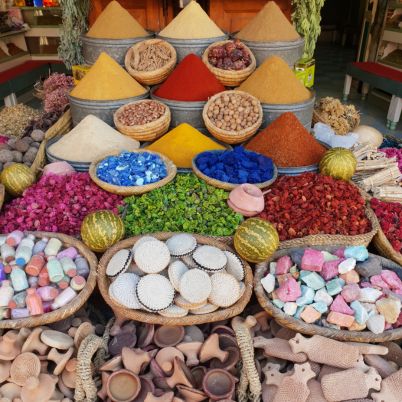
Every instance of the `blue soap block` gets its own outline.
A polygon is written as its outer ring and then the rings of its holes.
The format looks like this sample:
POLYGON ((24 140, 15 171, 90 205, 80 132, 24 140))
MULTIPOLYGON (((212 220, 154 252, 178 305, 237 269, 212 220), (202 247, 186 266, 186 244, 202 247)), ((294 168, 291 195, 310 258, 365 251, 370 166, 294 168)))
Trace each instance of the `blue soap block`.
POLYGON ((308 286, 314 290, 318 290, 324 287, 325 285, 325 281, 320 275, 315 272, 311 271, 301 271, 300 274, 300 279, 308 286))
POLYGON ((299 306, 311 304, 313 301, 315 294, 314 290, 308 286, 302 285, 301 288, 302 295, 298 298, 296 300, 296 304, 299 306))
POLYGON ((328 282, 327 283, 326 285, 327 293, 332 296, 339 294, 342 290, 345 283, 346 282, 339 278, 335 278, 328 282))
POLYGON ((369 317, 369 315, 367 311, 360 302, 356 300, 351 303, 350 306, 354 312, 355 313, 354 315, 355 319, 358 324, 362 325, 366 323, 369 317))
POLYGON ((283 308, 285 303, 279 299, 273 299, 272 302, 275 306, 281 309, 283 308))
POLYGON ((295 314, 294 315, 295 318, 299 319, 301 314, 305 308, 306 307, 304 304, 303 306, 299 306, 297 309, 295 314))
POLYGON ((369 256, 367 248, 364 246, 350 246, 345 248, 344 253, 345 257, 348 258, 353 258, 357 261, 362 262, 367 260, 369 256))
POLYGON ((328 306, 323 302, 317 302, 310 305, 316 310, 322 314, 326 313, 328 310, 328 306))

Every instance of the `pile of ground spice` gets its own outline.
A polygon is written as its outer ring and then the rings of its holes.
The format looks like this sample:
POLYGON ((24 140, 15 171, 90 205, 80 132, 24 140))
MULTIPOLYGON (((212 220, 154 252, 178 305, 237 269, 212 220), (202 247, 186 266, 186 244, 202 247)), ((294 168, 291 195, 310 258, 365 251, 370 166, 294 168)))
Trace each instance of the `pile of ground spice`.
POLYGON ((120 66, 117 62, 104 52, 102 52, 94 64, 83 78, 79 82, 77 86, 71 91, 71 95, 77 98, 89 100, 112 100, 123 99, 138 96, 143 94, 147 91, 120 66))
POLYGON ((319 163, 326 150, 306 129, 300 122, 294 114, 290 112, 286 112, 272 122, 269 126, 259 133, 247 144, 246 149, 260 153, 273 159, 274 163, 279 167, 296 167, 307 166, 319 163))
POLYGON ((284 104, 299 103, 308 100, 311 96, 310 90, 306 89, 283 59, 277 56, 272 56, 268 58, 240 85, 239 90, 245 91, 258 98, 262 103, 273 104, 284 104))
POLYGON ((92 38, 117 39, 124 39, 140 37, 148 35, 147 31, 143 28, 133 16, 116 1, 111 1, 98 17, 86 35, 92 38))
POLYGON ((165 135, 147 147, 148 150, 158 152, 164 155, 174 162, 177 167, 182 168, 191 168, 193 158, 201 152, 212 150, 224 150, 225 148, 200 132, 187 123, 183 123, 173 129, 165 135))
POLYGON ((283 41, 294 41, 300 38, 300 37, 296 30, 283 13, 277 4, 273 1, 269 1, 255 17, 236 35, 236 37, 243 40, 260 42, 283 41))
POLYGON ((218 26, 212 21, 208 15, 196 1, 192 1, 158 34, 164 37, 179 39, 193 39, 212 38, 225 35, 218 26))
POLYGON ((155 91, 155 95, 161 98, 182 101, 207 101, 209 97, 225 90, 225 88, 209 70, 199 57, 194 54, 189 54, 183 59, 163 84, 155 91))

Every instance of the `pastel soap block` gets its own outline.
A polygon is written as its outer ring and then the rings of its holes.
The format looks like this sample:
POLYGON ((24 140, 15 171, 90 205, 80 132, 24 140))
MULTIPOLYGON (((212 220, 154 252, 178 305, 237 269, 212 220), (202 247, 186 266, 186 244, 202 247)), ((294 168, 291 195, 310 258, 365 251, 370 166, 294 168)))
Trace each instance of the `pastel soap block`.
POLYGON ((322 271, 321 272, 321 276, 327 281, 332 279, 338 275, 338 266, 341 261, 340 259, 336 259, 338 260, 333 260, 325 262, 323 265, 322 271))
POLYGON ((261 279, 261 283, 264 289, 267 293, 271 293, 275 288, 275 276, 270 273, 261 279))
POLYGON ((275 270, 276 275, 280 275, 287 274, 292 266, 293 265, 290 256, 286 255, 278 259, 276 263, 276 272, 275 270))
POLYGON ((356 265, 356 260, 353 258, 347 258, 338 265, 338 270, 339 274, 344 274, 354 269, 356 265))
POLYGON ((309 287, 315 290, 321 289, 325 286, 325 282, 323 278, 318 274, 316 272, 310 271, 301 271, 300 275, 300 279, 309 287))
POLYGON ((345 256, 344 251, 345 253, 345 248, 340 248, 336 250, 333 254, 337 256, 339 258, 344 258, 345 256))
POLYGON ((296 301, 297 298, 301 296, 301 289, 299 283, 292 277, 290 277, 290 278, 280 285, 276 292, 277 297, 283 302, 289 302, 296 301))
POLYGON ((359 301, 362 302, 371 303, 375 303, 382 295, 383 293, 377 289, 370 287, 365 287, 367 288, 363 288, 360 290, 360 294, 359 301))
POLYGON ((322 314, 326 313, 328 310, 328 306, 323 302, 317 302, 312 304, 311 303, 311 308, 312 307, 322 314))
POLYGON ((321 318, 321 313, 319 312, 311 306, 306 306, 306 307, 302 312, 300 315, 300 318, 307 323, 313 323, 321 318))
POLYGON ((365 308, 359 301, 355 300, 350 305, 350 306, 354 312, 355 319, 358 324, 361 325, 365 325, 369 317, 369 315, 366 309, 365 308))
POLYGON ((301 314, 304 310, 307 307, 305 306, 299 306, 297 309, 295 314, 294 317, 299 319, 301 314))
POLYGON ((350 246, 345 248, 344 252, 344 256, 347 258, 353 258, 357 261, 362 262, 368 259, 369 256, 367 248, 364 246, 350 246))
POLYGON ((344 274, 341 274, 339 277, 344 280, 347 284, 358 284, 360 281, 360 276, 356 270, 354 269, 344 274))
POLYGON ((335 299, 333 303, 331 304, 330 309, 332 311, 348 315, 354 315, 354 311, 349 307, 342 296, 343 295, 338 295, 335 299))
POLYGON ((384 281, 381 275, 375 275, 370 278, 370 283, 374 286, 378 287, 382 289, 389 289, 389 285, 384 281))
POLYGON ((303 255, 301 263, 301 267, 303 270, 320 272, 322 269, 324 262, 324 257, 321 251, 308 248, 309 249, 306 249, 303 255))
POLYGON ((342 290, 346 282, 339 278, 335 278, 328 282, 327 281, 326 287, 327 291, 330 296, 333 296, 339 294, 342 290))
POLYGON ((282 300, 278 299, 273 299, 272 302, 277 308, 281 309, 283 308, 285 304, 282 300))
POLYGON ((333 303, 333 298, 329 295, 325 288, 321 288, 323 289, 320 289, 315 293, 314 300, 317 303, 321 302, 328 306, 333 303))
POLYGON ((302 295, 296 300, 296 304, 299 306, 304 305, 311 304, 313 301, 315 293, 313 289, 307 286, 302 285, 301 287, 302 295))
POLYGON ((339 257, 330 253, 327 251, 321 251, 321 253, 322 253, 324 257, 324 261, 326 262, 334 260, 339 260, 339 257))
POLYGON ((381 275, 382 279, 388 284, 391 289, 402 289, 402 282, 401 280, 395 272, 388 270, 382 270, 381 275))
POLYGON ((271 262, 269 266, 269 270, 272 275, 275 275, 276 273, 276 267, 277 263, 275 262, 271 262))
POLYGON ((375 334, 379 334, 384 332, 385 328, 385 319, 383 315, 377 314, 372 314, 367 321, 367 328, 372 332, 375 334))
POLYGON ((341 293, 342 296, 347 303, 349 303, 359 299, 360 295, 360 287, 356 284, 347 284, 343 289, 341 293))
POLYGON ((340 327, 344 327, 348 328, 352 326, 354 322, 355 321, 354 316, 344 314, 337 312, 332 311, 328 314, 327 318, 327 322, 331 324, 337 325, 340 327))
POLYGON ((285 313, 286 314, 290 316, 294 316, 297 310, 298 306, 295 302, 288 302, 284 304, 283 310, 285 313))
POLYGON ((387 298, 383 298, 376 301, 376 305, 378 312, 385 317, 385 321, 390 324, 395 324, 398 319, 399 315, 401 311, 401 300, 389 297, 387 298))

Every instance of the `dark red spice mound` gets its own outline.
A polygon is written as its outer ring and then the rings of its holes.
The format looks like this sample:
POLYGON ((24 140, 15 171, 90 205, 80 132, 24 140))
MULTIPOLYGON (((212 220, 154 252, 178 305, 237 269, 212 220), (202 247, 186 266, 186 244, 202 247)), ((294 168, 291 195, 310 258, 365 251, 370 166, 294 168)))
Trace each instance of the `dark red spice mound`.
POLYGON ((360 194, 358 188, 347 182, 314 173, 306 173, 299 176, 282 176, 270 187, 270 191, 265 196, 265 209, 259 216, 275 225, 281 241, 312 235, 323 234, 356 235, 366 233, 371 230, 371 224, 365 213, 365 201, 360 194))
POLYGON ((194 54, 189 54, 184 58, 161 86, 155 91, 155 95, 162 98, 181 101, 206 101, 210 97, 226 89, 209 70, 199 57, 194 54))
POLYGON ((24 230, 57 232, 72 235, 79 235, 82 221, 87 214, 98 210, 107 209, 117 213, 117 207, 122 204, 122 197, 106 192, 94 184, 87 173, 77 173, 67 176, 58 176, 54 175, 44 176, 35 184, 27 189, 22 197, 15 199, 9 204, 5 206, 0 216, 0 233, 8 233, 17 229, 24 230))
POLYGON ((389 241, 395 250, 400 253, 402 252, 402 204, 395 202, 383 202, 375 198, 371 199, 371 205, 380 223, 382 229, 386 237, 389 241))

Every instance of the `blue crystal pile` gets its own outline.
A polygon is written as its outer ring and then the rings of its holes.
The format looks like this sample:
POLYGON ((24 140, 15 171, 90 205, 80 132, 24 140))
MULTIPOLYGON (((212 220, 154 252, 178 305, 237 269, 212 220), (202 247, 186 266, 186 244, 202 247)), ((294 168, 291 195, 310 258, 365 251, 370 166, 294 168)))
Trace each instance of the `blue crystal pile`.
POLYGON ((274 172, 274 166, 272 159, 252 151, 246 151, 243 147, 239 146, 232 150, 222 151, 207 151, 199 154, 196 158, 196 165, 201 172, 208 176, 224 182, 236 184, 251 183, 261 183, 272 179, 274 172))
POLYGON ((121 186, 140 186, 150 184, 159 181, 167 176, 167 171, 166 166, 162 159, 157 155, 148 152, 140 153, 127 152, 125 151, 116 156, 110 156, 100 162, 97 167, 96 174, 99 179, 110 184, 121 186))

